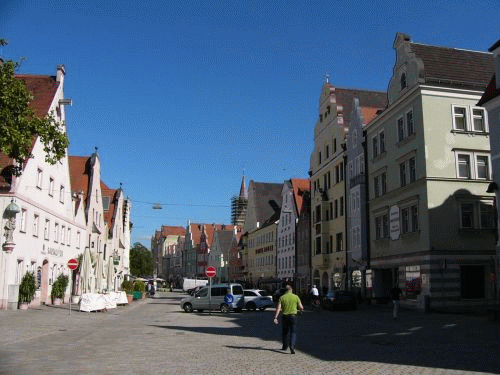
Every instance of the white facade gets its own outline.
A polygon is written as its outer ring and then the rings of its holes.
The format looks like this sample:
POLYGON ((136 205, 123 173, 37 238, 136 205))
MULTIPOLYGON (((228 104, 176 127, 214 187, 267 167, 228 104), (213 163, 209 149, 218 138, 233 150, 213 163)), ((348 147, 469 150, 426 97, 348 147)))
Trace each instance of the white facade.
MULTIPOLYGON (((8 225, 5 216, 5 209, 12 200, 21 211, 17 216, 12 238, 14 246, 11 252, 4 247, 0 254, 0 308, 17 308, 17 290, 22 276, 28 271, 33 271, 38 282, 39 286, 32 304, 49 303, 51 286, 59 274, 67 274, 72 284, 71 273, 67 267, 68 260, 75 258, 83 251, 85 230, 82 210, 75 210, 74 201, 78 198, 72 196, 67 155, 53 166, 46 162, 42 143, 38 137, 32 150, 33 157, 28 160, 20 177, 13 177, 10 192, 0 195, 0 209, 3 214, 0 232, 3 245, 7 242, 8 225)), ((60 102, 64 97, 64 67, 60 66, 58 70, 57 78, 58 86, 48 112, 58 113, 57 118, 64 127, 65 117, 65 108, 60 102)))
POLYGON ((290 179, 283 184, 282 197, 282 206, 280 218, 277 227, 277 259, 276 263, 277 267, 277 278, 283 280, 288 279, 292 280, 295 276, 296 253, 295 248, 295 232, 298 215, 294 198, 293 188, 290 179))

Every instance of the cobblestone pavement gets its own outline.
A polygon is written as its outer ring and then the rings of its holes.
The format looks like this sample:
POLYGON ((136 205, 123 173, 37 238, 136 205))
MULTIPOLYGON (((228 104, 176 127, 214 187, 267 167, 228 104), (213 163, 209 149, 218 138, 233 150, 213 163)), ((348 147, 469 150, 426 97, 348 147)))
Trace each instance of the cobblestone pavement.
POLYGON ((500 373, 500 324, 488 321, 485 317, 425 313, 401 310, 398 320, 392 320, 390 305, 362 306, 356 311, 307 311, 299 318, 298 347, 295 355, 280 350, 280 327, 272 325, 273 311, 222 314, 218 312, 186 314, 180 310, 179 301, 184 295, 177 293, 162 293, 157 298, 140 301, 106 312, 95 313, 69 312, 68 306, 43 306, 23 311, 0 311, 0 374, 231 374, 454 374, 500 373))

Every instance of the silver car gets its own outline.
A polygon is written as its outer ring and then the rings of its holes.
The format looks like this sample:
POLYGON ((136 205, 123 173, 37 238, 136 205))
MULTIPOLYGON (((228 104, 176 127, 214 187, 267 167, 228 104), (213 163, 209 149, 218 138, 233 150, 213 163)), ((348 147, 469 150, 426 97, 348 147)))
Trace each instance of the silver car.
POLYGON ((244 292, 245 307, 247 310, 254 311, 258 309, 262 311, 269 307, 274 307, 274 303, 272 299, 265 290, 257 289, 246 289, 242 292, 244 292))

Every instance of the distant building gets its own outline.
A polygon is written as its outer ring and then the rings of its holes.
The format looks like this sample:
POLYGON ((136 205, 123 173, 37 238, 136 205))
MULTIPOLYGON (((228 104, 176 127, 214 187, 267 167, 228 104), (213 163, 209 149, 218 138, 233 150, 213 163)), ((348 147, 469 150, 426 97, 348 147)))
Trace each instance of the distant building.
POLYGON ((240 191, 239 195, 232 197, 231 202, 231 219, 232 225, 243 227, 245 220, 248 203, 248 195, 245 182, 245 177, 243 176, 241 184, 240 191))

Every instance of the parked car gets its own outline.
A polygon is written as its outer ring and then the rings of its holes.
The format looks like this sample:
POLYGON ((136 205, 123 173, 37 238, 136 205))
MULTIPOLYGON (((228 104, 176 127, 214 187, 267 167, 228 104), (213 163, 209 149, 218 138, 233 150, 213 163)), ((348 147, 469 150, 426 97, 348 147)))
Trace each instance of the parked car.
POLYGON ((244 294, 245 308, 248 310, 254 311, 258 309, 263 312, 267 307, 274 307, 274 303, 272 299, 265 290, 259 289, 245 289, 244 294))
POLYGON ((204 286, 200 285, 198 286, 197 286, 193 288, 188 289, 187 292, 189 295, 193 295, 203 287, 204 286))
POLYGON ((202 312, 207 309, 216 310, 226 313, 230 311, 241 311, 244 305, 243 287, 239 284, 229 283, 231 284, 217 284, 210 286, 204 286, 191 296, 181 299, 180 306, 184 311, 189 313, 195 310, 202 312))
POLYGON ((323 308, 332 310, 337 309, 344 309, 355 310, 357 307, 356 297, 354 293, 350 291, 340 291, 334 290, 336 291, 330 291, 324 296, 322 300, 322 304, 323 308))

